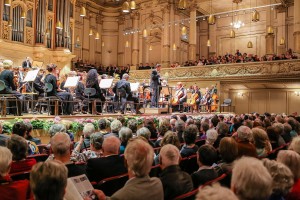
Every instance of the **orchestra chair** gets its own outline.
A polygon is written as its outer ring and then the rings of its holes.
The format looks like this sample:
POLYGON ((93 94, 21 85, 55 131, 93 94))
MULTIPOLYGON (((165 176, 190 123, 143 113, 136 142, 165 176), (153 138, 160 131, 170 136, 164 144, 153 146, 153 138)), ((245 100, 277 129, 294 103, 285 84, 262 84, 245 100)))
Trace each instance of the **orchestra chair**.
MULTIPOLYGON (((9 108, 14 109, 16 109, 17 112, 14 113, 14 115, 17 115, 18 111, 18 105, 17 107, 18 98, 13 94, 0 94, 0 98, 1 112, 1 117, 5 117, 7 113, 7 109, 9 108), (15 101, 15 105, 9 105, 8 103, 8 107, 6 103, 10 101, 15 101)), ((1 79, 0 82, 0 92, 4 90, 5 90, 6 86, 4 82, 1 79)))
POLYGON ((196 196, 197 192, 198 194, 199 189, 198 188, 191 191, 184 194, 178 196, 173 199, 175 200, 194 200, 196 196))
POLYGON ((231 105, 232 101, 231 99, 224 99, 223 104, 220 105, 220 114, 222 111, 222 107, 223 109, 223 113, 225 109, 226 106, 228 108, 228 112, 231 112, 231 109, 232 107, 234 112, 234 106, 231 105))
POLYGON ((62 113, 63 111, 63 102, 56 96, 46 96, 47 94, 53 90, 53 85, 49 83, 45 83, 44 90, 44 97, 39 97, 38 99, 39 107, 39 111, 41 111, 41 107, 43 106, 47 106, 48 114, 50 116, 51 106, 54 106, 54 115, 59 115, 59 106, 61 107, 62 113))
POLYGON ((94 102, 95 98, 92 98, 90 97, 96 95, 96 89, 94 88, 86 88, 85 87, 84 94, 87 98, 86 97, 83 101, 83 103, 87 103, 88 109, 88 113, 94 114, 95 110, 96 110, 95 106, 96 104, 94 102), (91 113, 90 108, 89 104, 92 103, 92 111, 91 113))
POLYGON ((128 173, 124 174, 106 178, 98 182, 94 187, 96 189, 102 190, 106 196, 110 196, 123 187, 128 180, 129 180, 128 173))

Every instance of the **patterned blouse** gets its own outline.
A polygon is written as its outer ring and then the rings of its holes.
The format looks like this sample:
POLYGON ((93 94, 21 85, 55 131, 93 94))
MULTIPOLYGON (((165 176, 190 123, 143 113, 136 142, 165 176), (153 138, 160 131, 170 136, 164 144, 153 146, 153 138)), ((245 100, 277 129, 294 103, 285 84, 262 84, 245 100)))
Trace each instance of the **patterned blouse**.
POLYGON ((76 162, 87 162, 88 159, 94 158, 98 158, 102 156, 102 151, 101 153, 90 150, 87 150, 81 153, 75 150, 73 151, 71 156, 75 158, 76 160, 76 162))

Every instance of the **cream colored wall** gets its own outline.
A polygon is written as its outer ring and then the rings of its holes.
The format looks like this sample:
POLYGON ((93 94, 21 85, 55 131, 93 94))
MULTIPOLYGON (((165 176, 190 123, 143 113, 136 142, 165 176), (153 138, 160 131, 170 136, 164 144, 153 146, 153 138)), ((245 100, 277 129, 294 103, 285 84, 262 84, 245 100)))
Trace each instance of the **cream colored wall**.
POLYGON ((257 89, 255 90, 233 90, 229 91, 229 98, 231 98, 235 107, 235 113, 248 113, 255 112, 262 113, 266 112, 275 113, 285 113, 290 114, 294 112, 300 112, 300 108, 299 105, 300 101, 300 97, 294 92, 300 89, 289 90, 279 89, 257 89), (242 96, 237 93, 243 93, 243 96, 242 96))

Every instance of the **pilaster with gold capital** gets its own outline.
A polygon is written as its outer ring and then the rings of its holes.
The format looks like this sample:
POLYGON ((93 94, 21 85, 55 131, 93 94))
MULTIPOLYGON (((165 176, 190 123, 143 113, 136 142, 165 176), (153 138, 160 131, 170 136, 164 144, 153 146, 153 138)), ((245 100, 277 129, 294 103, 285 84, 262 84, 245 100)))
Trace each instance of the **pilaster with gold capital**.
POLYGON ((274 41, 275 37, 274 34, 269 34, 265 36, 266 40, 266 55, 274 55, 275 51, 274 45, 274 41))

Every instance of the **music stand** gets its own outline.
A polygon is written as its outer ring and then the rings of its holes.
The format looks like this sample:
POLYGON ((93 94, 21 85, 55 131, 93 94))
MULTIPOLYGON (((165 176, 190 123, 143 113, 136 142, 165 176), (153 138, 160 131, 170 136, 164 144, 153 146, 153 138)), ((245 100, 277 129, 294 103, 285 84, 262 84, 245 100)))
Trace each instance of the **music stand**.
MULTIPOLYGON (((101 79, 100 84, 99 82, 99 86, 101 89, 105 89, 106 97, 107 95, 107 90, 112 87, 113 81, 115 79, 101 79)), ((105 101, 105 105, 104 103, 103 107, 107 108, 107 104, 109 103, 106 103, 106 98, 105 101)), ((106 108, 106 112, 108 112, 107 110, 106 108)))
POLYGON ((39 70, 40 69, 35 69, 37 70, 28 71, 24 79, 24 85, 22 85, 19 89, 24 86, 26 87, 27 84, 30 88, 31 87, 31 92, 32 93, 27 93, 25 94, 30 95, 32 96, 31 107, 32 105, 31 110, 33 110, 33 98, 34 100, 33 95, 38 93, 34 93, 33 88, 34 90, 34 81, 36 78, 38 74, 39 70), (29 82, 31 82, 31 86, 29 85, 29 82))
POLYGON ((73 77, 68 77, 64 85, 65 88, 73 88, 77 87, 79 80, 80 80, 80 76, 75 76, 73 77))

